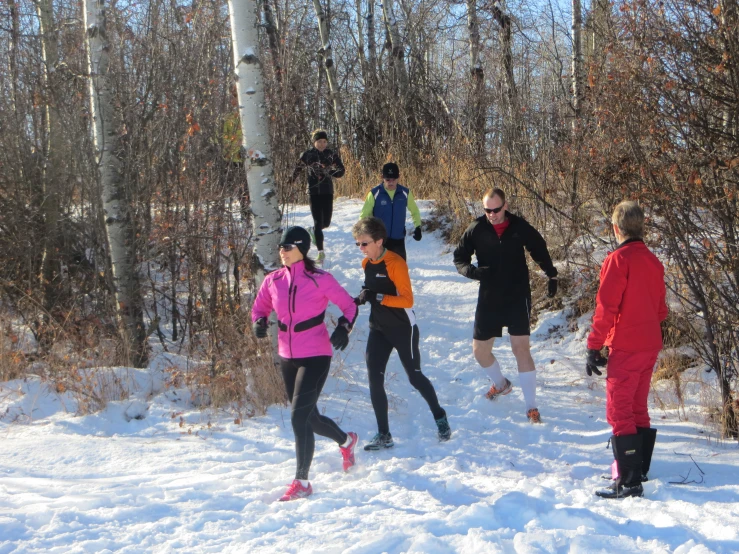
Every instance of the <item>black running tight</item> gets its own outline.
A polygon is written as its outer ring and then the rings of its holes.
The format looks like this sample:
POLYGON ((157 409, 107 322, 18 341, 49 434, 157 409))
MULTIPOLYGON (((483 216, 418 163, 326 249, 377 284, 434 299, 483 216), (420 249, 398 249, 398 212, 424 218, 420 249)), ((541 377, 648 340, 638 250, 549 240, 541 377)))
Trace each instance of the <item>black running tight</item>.
POLYGON ((295 478, 307 480, 314 453, 315 441, 314 433, 331 439, 341 446, 346 442, 347 436, 332 419, 319 414, 316 406, 319 396, 328 376, 331 359, 330 355, 306 358, 292 359, 280 358, 281 369, 288 397, 291 403, 291 422, 295 436, 297 465, 295 478))
POLYGON ((421 372, 421 362, 419 348, 419 333, 417 325, 394 328, 386 333, 376 329, 370 329, 366 350, 366 361, 368 372, 371 400, 380 433, 389 433, 388 410, 388 401, 384 386, 384 382, 386 367, 393 349, 397 350, 401 362, 407 374, 411 385, 418 390, 429 406, 435 419, 439 419, 445 416, 445 412, 440 406, 433 386, 427 377, 421 372))
POLYGON ((310 195, 310 207, 312 216, 314 223, 314 231, 317 250, 323 250, 324 244, 324 240, 323 229, 329 227, 331 222, 333 209, 333 195, 310 195))

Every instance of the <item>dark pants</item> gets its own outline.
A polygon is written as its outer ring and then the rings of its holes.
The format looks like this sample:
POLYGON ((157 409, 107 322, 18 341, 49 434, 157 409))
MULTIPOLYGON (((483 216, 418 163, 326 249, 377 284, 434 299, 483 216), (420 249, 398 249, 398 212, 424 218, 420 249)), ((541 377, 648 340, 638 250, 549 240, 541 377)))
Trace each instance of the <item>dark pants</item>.
POLYGON ((310 195, 310 208, 314 223, 314 231, 316 242, 316 246, 318 250, 323 250, 324 244, 324 236, 322 230, 329 227, 331 222, 333 209, 333 195, 318 195, 310 195))
POLYGON ((393 328, 386 333, 376 329, 370 329, 366 350, 366 361, 368 372, 371 400, 380 433, 389 433, 388 410, 388 401, 384 386, 384 382, 386 367, 393 349, 397 350, 400 360, 412 386, 418 390, 429 405, 435 419, 440 419, 446 415, 445 411, 440 406, 433 386, 427 377, 421 372, 421 361, 419 349, 419 333, 417 325, 405 327, 393 328))
POLYGON ((315 441, 314 433, 331 439, 340 445, 346 441, 347 436, 332 419, 319 414, 316 406, 318 398, 328 376, 331 359, 329 355, 315 357, 290 359, 280 358, 280 364, 286 390, 292 407, 291 418, 292 427, 295 435, 297 466, 295 478, 307 480, 314 453, 315 441))
POLYGON ((405 242, 405 238, 395 239, 387 238, 384 243, 385 248, 401 256, 405 260, 407 259, 406 254, 405 242))

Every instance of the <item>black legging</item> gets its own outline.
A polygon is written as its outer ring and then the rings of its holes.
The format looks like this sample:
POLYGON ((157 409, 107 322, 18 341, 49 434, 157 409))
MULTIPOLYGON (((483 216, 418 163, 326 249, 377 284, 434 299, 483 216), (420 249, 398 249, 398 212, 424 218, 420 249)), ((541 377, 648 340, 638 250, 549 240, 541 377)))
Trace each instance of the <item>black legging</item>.
POLYGON ((427 377, 421 372, 421 362, 419 348, 419 333, 417 325, 412 326, 393 328, 386 333, 376 329, 370 329, 366 350, 366 362, 368 371, 371 400, 380 433, 389 433, 388 410, 388 401, 384 386, 385 371, 392 350, 396 349, 411 385, 419 391, 428 404, 435 419, 440 419, 446 415, 445 411, 440 406, 433 386, 427 377))
POLYGON ((324 244, 324 240, 323 229, 328 228, 331 222, 333 207, 333 195, 324 195, 319 194, 315 195, 310 195, 310 203, 311 213, 314 223, 314 231, 316 242, 316 246, 318 250, 323 250, 324 244))
POLYGON ((314 453, 315 441, 314 433, 331 439, 341 446, 346 442, 347 436, 332 419, 319 414, 316 405, 322 389, 328 376, 331 360, 331 356, 316 356, 318 357, 287 359, 279 358, 285 387, 292 406, 291 421, 295 437, 297 465, 295 478, 307 480, 314 453))
POLYGON ((405 260, 407 259, 405 243, 405 238, 396 239, 388 238, 384 241, 384 246, 389 250, 401 256, 405 260))

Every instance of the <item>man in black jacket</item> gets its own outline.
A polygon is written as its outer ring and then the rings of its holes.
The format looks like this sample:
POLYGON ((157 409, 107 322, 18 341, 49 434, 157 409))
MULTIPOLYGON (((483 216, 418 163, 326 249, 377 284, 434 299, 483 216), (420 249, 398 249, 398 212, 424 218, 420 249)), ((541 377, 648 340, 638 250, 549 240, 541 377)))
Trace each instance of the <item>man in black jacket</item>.
POLYGON ((302 154, 292 176, 293 182, 304 171, 306 172, 311 211, 314 222, 313 231, 318 254, 316 261, 322 263, 326 256, 323 251, 324 241, 323 229, 329 227, 332 217, 334 189, 332 178, 339 178, 344 175, 345 169, 339 154, 328 148, 327 132, 322 129, 316 129, 311 136, 315 147, 309 149, 302 154))
POLYGON ((548 295, 553 298, 557 290, 557 270, 553 264, 545 241, 538 231, 522 218, 509 212, 504 191, 495 187, 487 191, 483 198, 484 215, 478 218, 467 228, 454 252, 454 262, 458 272, 466 277, 480 281, 480 285, 473 334, 473 352, 476 359, 491 377, 493 384, 486 395, 491 401, 509 393, 512 388, 511 382, 503 376, 500 366, 492 352, 495 337, 502 337, 502 327, 508 327, 512 350, 517 362, 520 382, 526 403, 528 420, 533 423, 542 422, 536 403, 536 369, 529 349, 531 294, 525 249, 549 278, 548 295), (477 266, 472 264, 473 253, 477 258, 477 266))

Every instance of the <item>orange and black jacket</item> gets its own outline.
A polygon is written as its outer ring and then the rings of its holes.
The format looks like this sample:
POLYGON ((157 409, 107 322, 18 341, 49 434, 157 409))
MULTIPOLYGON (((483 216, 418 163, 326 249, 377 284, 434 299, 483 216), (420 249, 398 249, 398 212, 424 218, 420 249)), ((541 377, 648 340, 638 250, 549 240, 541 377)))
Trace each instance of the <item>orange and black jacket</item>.
POLYGON ((365 273, 364 288, 383 295, 381 302, 372 304, 369 322, 370 328, 386 331, 399 327, 411 327, 416 324, 415 314, 413 310, 413 294, 407 265, 403 258, 387 249, 378 261, 372 261, 366 258, 361 262, 365 273))

